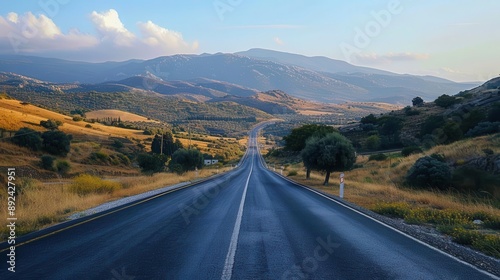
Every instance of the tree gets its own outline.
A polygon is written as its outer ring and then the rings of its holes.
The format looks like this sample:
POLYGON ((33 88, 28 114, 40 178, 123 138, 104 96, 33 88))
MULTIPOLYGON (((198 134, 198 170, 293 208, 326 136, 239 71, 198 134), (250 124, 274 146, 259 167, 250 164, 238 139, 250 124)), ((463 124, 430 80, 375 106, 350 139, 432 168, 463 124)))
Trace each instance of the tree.
POLYGON ((369 136, 366 140, 366 148, 371 150, 375 150, 379 149, 380 145, 381 145, 381 141, 379 136, 377 135, 371 135, 373 136, 369 136))
POLYGON ((17 131, 11 141, 15 144, 24 147, 26 147, 34 151, 38 151, 41 149, 42 145, 42 138, 40 132, 38 132, 32 129, 24 127, 17 131))
POLYGON ((54 162, 56 158, 52 156, 48 155, 43 155, 41 158, 41 167, 46 170, 53 171, 54 171, 54 162))
POLYGON ((424 104, 424 100, 420 97, 416 97, 412 99, 412 105, 415 106, 422 106, 424 104))
POLYGON ((355 151, 350 141, 346 138, 338 133, 331 133, 321 138, 317 137, 313 137, 308 140, 304 149, 301 154, 304 164, 308 169, 313 169, 326 172, 325 180, 323 184, 328 186, 330 174, 335 171, 344 171, 350 169, 354 164, 356 160, 355 151))
POLYGON ((203 155, 199 150, 195 149, 178 149, 172 156, 169 166, 170 170, 171 170, 180 174, 190 170, 194 170, 197 168, 199 169, 203 167, 203 155))
POLYGON ((166 156, 163 155, 153 154, 154 155, 146 154, 142 154, 138 155, 137 160, 138 163, 143 172, 148 173, 154 173, 163 171, 165 167, 166 160, 166 156))
POLYGON ((72 136, 61 131, 47 131, 42 134, 43 143, 42 146, 45 151, 53 155, 65 156, 69 153, 72 136))
POLYGON ((362 118, 361 117, 360 123, 365 124, 377 124, 377 119, 373 114, 369 114, 371 115, 366 116, 362 118))
POLYGON ((313 136, 321 137, 329 133, 332 133, 336 131, 334 127, 323 125, 312 124, 308 124, 302 126, 298 128, 294 128, 288 136, 282 137, 285 142, 284 150, 299 152, 303 150, 306 145, 306 140, 313 136))
POLYGON ((179 149, 183 148, 182 144, 177 138, 175 142, 174 143, 173 136, 170 132, 165 132, 163 135, 163 141, 161 135, 155 135, 155 137, 151 145, 151 151, 156 154, 163 154, 169 156, 169 157, 173 155, 173 153, 179 149), (162 146, 162 140, 163 142, 163 149, 162 146))
POLYGON ((63 123, 61 121, 50 119, 49 119, 45 121, 40 121, 40 124, 41 126, 50 130, 57 130, 59 126, 61 126, 63 123))

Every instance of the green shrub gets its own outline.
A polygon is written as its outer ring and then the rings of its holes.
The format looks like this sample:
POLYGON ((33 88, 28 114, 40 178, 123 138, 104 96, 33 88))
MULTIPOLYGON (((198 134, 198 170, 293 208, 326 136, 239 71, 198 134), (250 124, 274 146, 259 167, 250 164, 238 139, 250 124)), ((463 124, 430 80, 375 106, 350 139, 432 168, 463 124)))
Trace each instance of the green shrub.
POLYGON ((383 154, 379 153, 381 154, 377 154, 371 155, 369 157, 369 161, 375 160, 376 161, 383 161, 387 159, 388 158, 387 155, 383 154))
POLYGON ((423 188, 432 188, 447 189, 450 184, 452 177, 451 169, 447 164, 436 159, 432 157, 427 156, 417 160, 415 164, 411 167, 406 176, 406 180, 407 184, 413 186, 423 188))
POLYGON ((366 148, 370 150, 376 150, 380 148, 381 142, 380 137, 377 135, 370 135, 366 140, 366 148))
POLYGON ((80 116, 74 116, 72 119, 73 121, 78 122, 83 120, 84 119, 80 116))
POLYGON ((115 139, 112 145, 114 148, 119 149, 124 147, 124 146, 123 142, 120 141, 115 139))
POLYGON ((164 170, 166 161, 166 156, 145 154, 140 154, 137 158, 138 163, 144 173, 151 173, 160 172, 164 170))
POLYGON ((41 126, 48 129, 53 130, 57 130, 59 126, 62 126, 63 124, 62 122, 58 120, 49 119, 45 121, 40 121, 40 126, 41 126))
POLYGON ((43 141, 40 133, 32 129, 28 128, 21 128, 21 129, 17 131, 11 141, 16 145, 28 148, 34 151, 39 151, 42 147, 42 145, 43 141))
POLYGON ((474 128, 470 129, 466 134, 467 137, 473 137, 495 133, 500 132, 500 122, 482 122, 477 124, 474 128))
POLYGON ((109 154, 108 156, 106 153, 99 151, 91 154, 90 157, 93 160, 95 160, 103 162, 107 162, 109 158, 109 154))
POLYGON ((391 203, 379 203, 371 210, 382 215, 386 215, 391 217, 400 218, 404 218, 410 211, 410 207, 407 203, 401 202, 395 202, 391 203))
POLYGON ((58 161, 56 164, 56 168, 59 173, 62 174, 67 174, 69 171, 71 167, 68 161, 62 160, 63 161, 58 161))
POLYGON ((287 173, 289 174, 287 175, 288 177, 292 176, 296 176, 297 175, 297 171, 293 170, 287 173))
POLYGON ((116 182, 103 180, 98 177, 86 174, 82 174, 75 178, 73 182, 70 186, 71 191, 80 195, 96 194, 100 194, 111 193, 121 188, 120 183, 116 182))
POLYGON ((436 105, 445 108, 447 108, 451 106, 460 102, 461 101, 457 98, 453 96, 449 96, 449 95, 444 94, 440 96, 434 101, 436 105))
POLYGON ((421 148, 417 146, 411 146, 403 148, 401 152, 402 156, 406 157, 413 154, 421 153, 423 152, 421 148))
POLYGON ((54 130, 52 131, 47 131, 42 134, 43 144, 43 149, 49 153, 55 155, 65 156, 69 153, 71 144, 72 136, 61 131, 54 130))
POLYGON ((54 171, 54 162, 56 158, 52 156, 48 155, 43 155, 41 158, 41 167, 46 170, 53 171, 54 171))

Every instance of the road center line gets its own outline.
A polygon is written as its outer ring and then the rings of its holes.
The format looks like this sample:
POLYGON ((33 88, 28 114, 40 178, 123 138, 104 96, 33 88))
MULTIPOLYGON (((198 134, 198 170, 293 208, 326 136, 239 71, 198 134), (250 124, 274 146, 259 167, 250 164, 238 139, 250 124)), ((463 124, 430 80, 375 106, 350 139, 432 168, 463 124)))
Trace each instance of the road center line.
POLYGON ((231 279, 232 275, 233 268, 235 256, 239 235, 241 224, 244 206, 248 187, 251 174, 252 174, 253 168, 254 156, 252 156, 252 160, 251 167, 245 186, 237 216, 235 225, 233 231, 229 248, 225 261, 224 268, 221 279, 223 280, 227 280, 231 279))

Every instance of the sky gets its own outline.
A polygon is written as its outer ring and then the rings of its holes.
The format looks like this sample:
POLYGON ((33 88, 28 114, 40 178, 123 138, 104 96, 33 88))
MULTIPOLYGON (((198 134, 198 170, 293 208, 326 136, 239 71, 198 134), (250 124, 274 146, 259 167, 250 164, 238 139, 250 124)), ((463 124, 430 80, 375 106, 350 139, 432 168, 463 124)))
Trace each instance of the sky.
POLYGON ((311 56, 322 56, 345 61, 355 65, 371 67, 403 74, 431 75, 462 82, 469 81, 484 81, 500 75, 500 0, 445 0, 427 1, 405 0, 359 0, 355 1, 331 0, 182 0, 175 1, 159 0, 126 1, 112 0, 36 0, 23 1, 13 0, 3 0, 0 9, 0 54, 22 54, 91 62, 114 61, 123 61, 131 59, 147 59, 174 54, 231 53, 256 48, 262 48, 311 56))

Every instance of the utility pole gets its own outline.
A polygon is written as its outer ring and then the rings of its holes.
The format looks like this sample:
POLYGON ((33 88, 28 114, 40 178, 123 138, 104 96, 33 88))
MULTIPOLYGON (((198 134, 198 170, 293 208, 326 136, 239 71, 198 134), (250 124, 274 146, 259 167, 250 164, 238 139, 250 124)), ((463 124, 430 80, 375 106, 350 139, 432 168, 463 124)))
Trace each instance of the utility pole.
POLYGON ((163 129, 161 133, 161 143, 160 150, 160 154, 163 155, 163 149, 164 133, 165 127, 163 127, 163 129))

